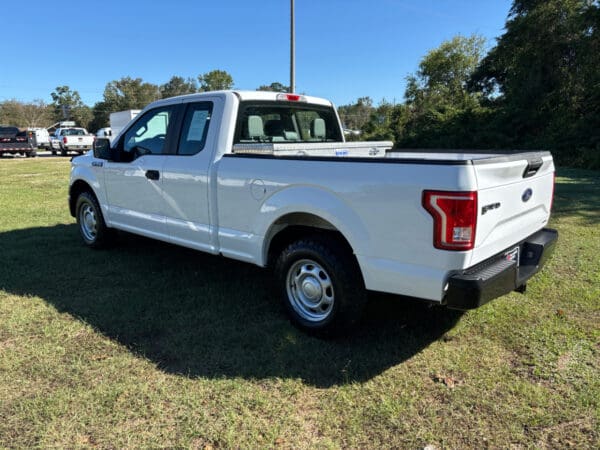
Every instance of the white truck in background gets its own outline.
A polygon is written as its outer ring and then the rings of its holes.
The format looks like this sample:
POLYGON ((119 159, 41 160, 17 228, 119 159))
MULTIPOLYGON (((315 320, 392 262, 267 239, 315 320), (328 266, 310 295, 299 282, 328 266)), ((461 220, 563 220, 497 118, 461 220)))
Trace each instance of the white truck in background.
POLYGON ((283 303, 293 323, 304 330, 318 334, 340 333, 360 317, 369 290, 421 298, 450 308, 471 309, 514 290, 524 292, 527 281, 542 268, 555 246, 558 232, 548 228, 554 187, 554 165, 550 152, 391 151, 391 142, 345 142, 336 110, 328 100, 300 95, 265 92, 217 91, 165 99, 148 105, 113 141, 98 138, 93 152, 73 159, 69 191, 69 210, 76 219, 83 242, 94 249, 104 246, 117 229, 274 269, 283 303))
POLYGON ((139 114, 141 110, 137 109, 128 110, 111 113, 109 117, 111 133, 111 140, 118 135, 125 126, 139 114))
POLYGON ((50 141, 52 155, 56 155, 60 151, 61 156, 65 156, 70 152, 76 152, 81 155, 83 153, 92 149, 94 143, 95 137, 84 128, 72 126, 74 127, 63 127, 56 129, 55 133, 51 136, 50 141))

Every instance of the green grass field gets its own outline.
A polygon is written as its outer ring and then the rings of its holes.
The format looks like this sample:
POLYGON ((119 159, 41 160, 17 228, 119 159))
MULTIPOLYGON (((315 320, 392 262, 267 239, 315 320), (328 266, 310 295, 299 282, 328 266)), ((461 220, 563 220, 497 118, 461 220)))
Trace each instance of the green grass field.
POLYGON ((599 448, 600 412, 600 173, 566 169, 558 173, 552 226, 560 230, 559 246, 550 264, 529 284, 526 296, 514 293, 465 314, 427 307, 407 300, 374 295, 362 323, 353 335, 326 342, 301 334, 289 324, 272 290, 269 273, 253 266, 123 234, 112 250, 94 251, 84 248, 66 205, 69 163, 63 158, 0 159, 0 447, 117 448, 168 447, 203 448, 422 448, 430 444, 438 448, 599 448))

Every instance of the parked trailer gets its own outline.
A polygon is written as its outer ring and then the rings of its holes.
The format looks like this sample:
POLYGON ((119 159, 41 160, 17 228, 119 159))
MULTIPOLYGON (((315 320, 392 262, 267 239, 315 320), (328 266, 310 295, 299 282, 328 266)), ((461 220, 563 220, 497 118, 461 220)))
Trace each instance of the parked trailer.
POLYGON ((35 157, 37 153, 29 137, 27 130, 12 126, 0 126, 0 156, 7 154, 13 154, 11 155, 19 154, 28 157, 35 157))

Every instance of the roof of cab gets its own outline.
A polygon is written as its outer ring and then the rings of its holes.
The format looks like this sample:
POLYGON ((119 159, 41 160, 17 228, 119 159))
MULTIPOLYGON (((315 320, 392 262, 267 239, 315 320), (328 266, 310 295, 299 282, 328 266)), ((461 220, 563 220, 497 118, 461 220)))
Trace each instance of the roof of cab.
MULTIPOLYGON (((201 100, 206 97, 215 96, 235 96, 244 101, 250 100, 267 101, 286 101, 286 99, 282 97, 288 94, 282 93, 266 91, 255 91, 233 90, 223 90, 221 91, 212 91, 190 94, 174 97, 159 100, 152 103, 143 109, 146 109, 150 106, 154 107, 162 104, 171 103, 175 99, 196 99, 201 100)), ((302 102, 326 106, 334 106, 331 102, 326 99, 299 94, 293 94, 302 96, 302 102)))

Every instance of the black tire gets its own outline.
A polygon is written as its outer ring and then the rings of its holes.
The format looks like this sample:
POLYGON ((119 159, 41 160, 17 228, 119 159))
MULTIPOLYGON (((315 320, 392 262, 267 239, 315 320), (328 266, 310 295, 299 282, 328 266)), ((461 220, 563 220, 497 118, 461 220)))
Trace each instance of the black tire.
POLYGON ((37 156, 37 152, 34 150, 35 151, 28 152, 26 155, 26 157, 35 157, 37 156))
POLYGON ((67 156, 67 151, 66 149, 61 147, 61 156, 67 156))
POLYGON ((319 236, 305 237, 288 245, 280 254, 275 265, 275 273, 285 309, 294 325, 306 332, 322 337, 328 337, 338 335, 350 329, 360 318, 367 300, 367 295, 360 270, 353 254, 334 237, 319 236))
POLYGON ((88 191, 84 191, 78 196, 76 204, 76 218, 80 234, 84 243, 91 248, 98 249, 108 247, 112 240, 112 231, 106 226, 101 209, 94 194, 88 191))
POLYGON ((53 148, 51 148, 51 153, 54 157, 55 156, 57 155, 57 151, 53 148))

